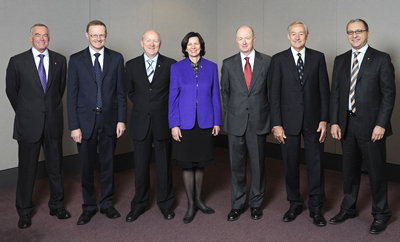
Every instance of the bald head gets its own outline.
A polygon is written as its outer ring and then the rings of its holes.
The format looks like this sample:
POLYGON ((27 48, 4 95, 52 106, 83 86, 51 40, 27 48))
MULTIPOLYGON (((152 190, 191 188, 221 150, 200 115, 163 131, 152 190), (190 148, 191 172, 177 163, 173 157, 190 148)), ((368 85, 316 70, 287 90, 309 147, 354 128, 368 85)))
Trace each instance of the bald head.
POLYGON ((154 30, 149 30, 145 32, 142 37, 141 44, 144 50, 144 53, 151 59, 152 59, 158 54, 161 43, 160 35, 154 30))
POLYGON ((242 26, 238 28, 236 32, 236 36, 237 36, 239 31, 251 31, 252 35, 252 37, 255 37, 254 30, 249 26, 242 26))

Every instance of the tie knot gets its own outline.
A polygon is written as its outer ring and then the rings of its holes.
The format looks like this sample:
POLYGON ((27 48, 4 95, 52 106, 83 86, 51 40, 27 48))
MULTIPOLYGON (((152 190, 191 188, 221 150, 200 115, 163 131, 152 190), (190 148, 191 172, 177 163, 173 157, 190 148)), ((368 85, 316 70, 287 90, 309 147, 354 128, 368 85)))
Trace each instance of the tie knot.
POLYGON ((300 57, 301 57, 301 53, 296 54, 300 57))
POLYGON ((38 56, 42 59, 43 59, 45 55, 43 54, 39 54, 38 56))
POLYGON ((97 59, 101 54, 100 53, 95 53, 94 55, 97 59))
POLYGON ((148 59, 147 61, 149 65, 152 65, 153 61, 154 60, 148 59))
POLYGON ((249 62, 249 57, 245 57, 246 62, 249 62))
POLYGON ((356 58, 358 56, 360 52, 356 51, 357 52, 354 52, 356 58))

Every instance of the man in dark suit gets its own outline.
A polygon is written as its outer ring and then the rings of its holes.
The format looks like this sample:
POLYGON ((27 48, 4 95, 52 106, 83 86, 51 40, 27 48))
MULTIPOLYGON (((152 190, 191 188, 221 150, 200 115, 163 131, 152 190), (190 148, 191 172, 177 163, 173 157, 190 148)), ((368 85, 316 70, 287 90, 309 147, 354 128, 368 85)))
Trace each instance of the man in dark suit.
POLYGON ((326 221, 321 212, 322 207, 326 200, 324 188, 324 173, 322 157, 324 150, 324 143, 327 131, 327 122, 329 122, 329 82, 324 54, 305 47, 309 34, 307 26, 301 22, 296 21, 289 25, 287 35, 292 47, 273 56, 271 62, 269 84, 271 111, 271 120, 274 136, 281 144, 282 155, 284 164, 287 199, 290 203, 290 209, 284 214, 283 221, 291 222, 301 213, 304 201, 300 193, 299 169, 300 161, 301 135, 303 135, 308 180, 309 196, 308 206, 313 223, 317 226, 326 226, 326 221))
POLYGON ((95 214, 97 207, 94 188, 94 170, 98 146, 100 164, 101 194, 99 200, 100 212, 113 220, 121 216, 114 207, 112 201, 114 194, 113 159, 117 139, 124 133, 126 120, 126 98, 124 78, 124 61, 121 54, 104 47, 107 35, 107 29, 103 22, 94 19, 87 25, 86 36, 90 43, 89 47, 75 54, 70 57, 68 72, 68 87, 67 96, 69 128, 71 132, 71 136, 77 144, 81 168, 81 177, 83 198, 84 202, 82 206, 83 212, 76 224, 81 225, 88 223, 95 214))
POLYGON ((221 83, 222 100, 225 112, 224 129, 228 134, 232 179, 231 210, 228 216, 228 221, 236 221, 245 210, 245 206, 247 187, 246 173, 247 153, 249 154, 251 170, 251 185, 249 199, 249 205, 251 209, 251 218, 255 220, 260 219, 263 214, 261 208, 264 197, 266 184, 265 171, 265 157, 266 135, 270 131, 269 108, 267 93, 267 76, 271 57, 254 50, 254 43, 256 38, 252 28, 247 26, 241 26, 236 33, 236 41, 241 52, 223 61, 221 83))
POLYGON ((50 38, 47 26, 40 24, 35 24, 31 29, 30 37, 32 48, 11 58, 6 73, 6 93, 15 112, 15 117, 13 137, 18 141, 18 179, 16 201, 16 207, 20 218, 17 226, 21 229, 31 227, 31 215, 34 209, 32 197, 35 181, 36 171, 41 145, 44 151, 46 168, 48 173, 50 190, 50 198, 48 204, 51 216, 56 216, 60 219, 71 218, 70 213, 63 207, 64 192, 62 162, 63 110, 62 99, 66 83, 66 57, 47 49, 50 38))
POLYGON ((394 69, 389 55, 372 48, 368 45, 369 29, 367 23, 361 19, 353 19, 347 25, 348 40, 353 49, 335 58, 331 91, 330 117, 331 123, 331 133, 334 139, 341 140, 343 155, 344 198, 339 213, 328 222, 332 224, 339 224, 348 219, 356 216, 356 205, 360 183, 362 159, 368 171, 372 196, 372 213, 374 219, 369 232, 373 234, 378 234, 386 230, 388 220, 391 218, 391 211, 388 205, 387 196, 387 181, 385 177, 386 149, 386 137, 392 134, 392 130, 390 121, 395 101, 395 84, 394 69))
POLYGON ((161 45, 161 40, 159 34, 153 30, 147 30, 142 37, 141 44, 144 50, 143 54, 131 60, 126 63, 126 87, 128 96, 132 102, 132 108, 130 124, 130 136, 132 137, 135 149, 134 154, 135 176, 135 195, 131 203, 131 210, 126 218, 127 222, 135 221, 140 215, 144 213, 149 200, 150 188, 150 166, 152 151, 152 144, 154 143, 155 158, 157 174, 157 203, 163 215, 166 220, 173 219, 175 215, 173 206, 175 198, 172 182, 172 172, 170 160, 171 152, 171 133, 168 124, 168 104, 170 77, 170 66, 177 61, 159 54, 159 49, 161 45))

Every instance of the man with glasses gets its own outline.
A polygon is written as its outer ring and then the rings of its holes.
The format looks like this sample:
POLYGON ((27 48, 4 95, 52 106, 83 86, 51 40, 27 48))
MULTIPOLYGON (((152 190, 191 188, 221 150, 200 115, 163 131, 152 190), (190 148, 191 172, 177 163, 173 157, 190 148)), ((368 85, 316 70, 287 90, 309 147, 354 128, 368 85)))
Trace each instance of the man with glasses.
POLYGON ((392 130, 390 121, 395 101, 395 84, 394 69, 389 55, 372 48, 367 44, 370 33, 366 22, 361 19, 353 19, 347 25, 348 40, 353 49, 335 58, 331 91, 330 116, 332 138, 341 140, 343 153, 344 198, 341 204, 340 212, 328 221, 332 224, 339 224, 350 218, 354 218, 357 212, 356 206, 360 182, 362 159, 364 161, 368 171, 371 191, 373 199, 372 204, 372 213, 374 219, 369 232, 374 235, 385 231, 388 221, 391 217, 391 211, 388 205, 387 196, 387 181, 385 177, 386 151, 386 137, 392 134, 392 130))
POLYGON ((64 191, 62 161, 63 109, 62 99, 66 84, 66 57, 52 51, 47 48, 50 40, 49 31, 45 24, 35 24, 31 29, 30 39, 32 43, 32 48, 11 58, 6 71, 6 93, 15 112, 15 117, 13 137, 18 141, 18 179, 16 201, 16 207, 20 218, 17 226, 21 229, 31 227, 31 218, 34 208, 32 197, 36 176, 36 171, 41 147, 43 147, 45 158, 45 163, 49 179, 50 197, 48 204, 51 216, 56 216, 60 219, 66 219, 71 217, 70 213, 63 207, 64 191))
POLYGON ((68 69, 68 87, 67 96, 69 129, 71 130, 71 136, 77 144, 81 168, 81 177, 83 198, 82 213, 77 223, 79 225, 87 224, 96 213, 97 206, 94 187, 94 171, 98 146, 100 164, 101 194, 99 200, 100 212, 112 220, 121 216, 114 207, 112 201, 114 194, 113 159, 117 140, 125 131, 126 116, 126 98, 124 78, 124 61, 121 54, 104 47, 107 35, 107 29, 103 22, 94 19, 87 25, 86 36, 89 41, 89 47, 71 56, 68 69))

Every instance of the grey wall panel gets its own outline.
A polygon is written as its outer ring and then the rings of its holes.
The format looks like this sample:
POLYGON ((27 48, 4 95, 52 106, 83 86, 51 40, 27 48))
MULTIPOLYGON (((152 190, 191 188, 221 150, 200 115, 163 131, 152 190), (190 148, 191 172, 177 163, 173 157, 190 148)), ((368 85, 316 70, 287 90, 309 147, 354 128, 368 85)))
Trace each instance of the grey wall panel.
POLYGON ((217 1, 199 0, 195 1, 179 0, 172 0, 168 1, 158 0, 153 0, 153 26, 162 36, 163 40, 162 53, 175 59, 178 61, 184 59, 181 49, 181 41, 186 34, 191 31, 200 33, 205 42, 206 50, 205 58, 214 62, 217 62, 217 38, 218 34, 217 29, 217 1))

